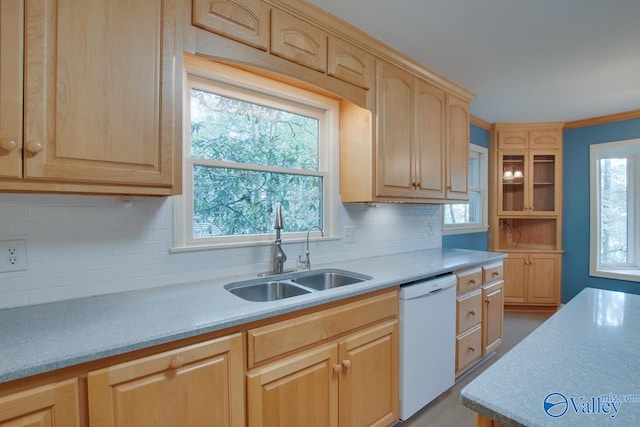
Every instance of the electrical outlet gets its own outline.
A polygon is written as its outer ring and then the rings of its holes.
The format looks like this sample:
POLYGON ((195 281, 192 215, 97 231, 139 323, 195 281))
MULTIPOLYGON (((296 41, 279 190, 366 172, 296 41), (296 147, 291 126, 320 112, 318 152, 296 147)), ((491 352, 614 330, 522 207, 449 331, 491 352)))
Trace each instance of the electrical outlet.
POLYGON ((12 240, 0 241, 0 273, 7 272, 27 270, 27 263, 26 240, 23 239, 19 240, 12 240))
POLYGON ((354 226, 345 226, 344 229, 344 237, 345 243, 355 243, 356 241, 356 227, 354 226))

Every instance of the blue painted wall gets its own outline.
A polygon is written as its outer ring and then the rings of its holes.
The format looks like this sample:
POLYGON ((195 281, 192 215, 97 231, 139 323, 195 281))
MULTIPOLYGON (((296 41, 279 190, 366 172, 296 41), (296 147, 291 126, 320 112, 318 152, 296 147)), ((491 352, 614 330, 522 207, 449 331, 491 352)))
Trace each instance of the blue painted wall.
MULTIPOLYGON (((476 250, 482 250, 486 251, 488 247, 488 232, 482 232, 480 233, 473 233, 453 235, 443 236, 442 241, 442 247, 458 248, 476 250)), ((482 129, 471 124, 470 131, 470 139, 473 144, 487 148, 489 147, 489 131, 482 129)))
POLYGON ((628 281, 589 277, 589 236, 590 232, 589 197, 589 145, 594 144, 640 138, 640 119, 629 120, 579 128, 565 130, 563 136, 563 229, 562 238, 564 251, 562 273, 562 301, 567 302, 586 287, 614 290, 640 294, 640 283, 628 281))

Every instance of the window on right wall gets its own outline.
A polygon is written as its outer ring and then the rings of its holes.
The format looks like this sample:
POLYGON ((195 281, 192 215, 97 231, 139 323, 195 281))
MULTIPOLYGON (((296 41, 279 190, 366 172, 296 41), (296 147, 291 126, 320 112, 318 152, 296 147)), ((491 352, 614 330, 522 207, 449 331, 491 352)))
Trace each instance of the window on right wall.
POLYGON ((590 238, 591 242, 590 255, 590 276, 636 281, 640 281, 640 139, 630 140, 590 145, 590 238))

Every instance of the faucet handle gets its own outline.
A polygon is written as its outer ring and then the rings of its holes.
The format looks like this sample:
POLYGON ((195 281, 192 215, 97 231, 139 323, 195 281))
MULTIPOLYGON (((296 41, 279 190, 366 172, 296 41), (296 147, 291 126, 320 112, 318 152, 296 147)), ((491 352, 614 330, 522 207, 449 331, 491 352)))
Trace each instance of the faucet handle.
POLYGON ((276 208, 275 222, 274 229, 279 230, 279 229, 283 229, 283 224, 282 215, 281 204, 279 203, 276 208))

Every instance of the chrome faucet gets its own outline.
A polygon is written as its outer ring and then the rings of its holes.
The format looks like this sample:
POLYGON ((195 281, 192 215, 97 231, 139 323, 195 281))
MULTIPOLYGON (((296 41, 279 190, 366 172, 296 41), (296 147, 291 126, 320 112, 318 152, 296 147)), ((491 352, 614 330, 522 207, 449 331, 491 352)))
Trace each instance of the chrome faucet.
POLYGON ((273 274, 278 274, 283 273, 284 269, 284 264, 287 258, 282 248, 281 243, 281 230, 283 227, 282 214, 281 210, 281 206, 282 205, 278 204, 276 210, 275 226, 274 227, 276 235, 274 252, 273 259, 273 274))
POLYGON ((311 227, 307 230, 306 245, 305 259, 302 259, 302 255, 299 255, 299 257, 298 261, 303 265, 303 269, 306 270, 310 270, 311 268, 310 258, 309 243, 309 235, 311 231, 315 228, 317 228, 320 232, 322 237, 324 237, 323 231, 321 227, 315 225, 311 227))

